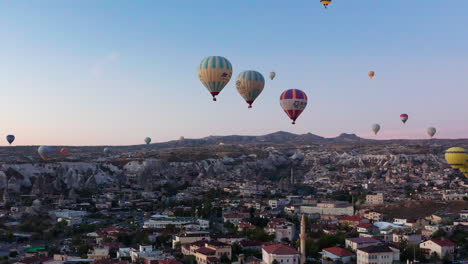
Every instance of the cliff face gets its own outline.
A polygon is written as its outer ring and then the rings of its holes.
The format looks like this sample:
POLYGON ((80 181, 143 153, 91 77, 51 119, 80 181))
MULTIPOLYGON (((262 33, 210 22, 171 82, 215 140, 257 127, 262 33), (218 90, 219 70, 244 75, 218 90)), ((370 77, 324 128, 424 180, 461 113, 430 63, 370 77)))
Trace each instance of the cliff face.
MULTIPOLYGON (((170 162, 166 160, 153 158, 140 158, 136 160, 129 159, 124 161, 117 160, 123 166, 115 166, 116 162, 111 159, 87 162, 70 162, 7 164, 0 167, 0 189, 4 189, 8 185, 10 192, 23 193, 67 193, 72 190, 77 191, 88 189, 95 190, 102 186, 106 186, 119 183, 135 183, 146 189, 168 184, 177 186, 186 183, 200 185, 211 185, 214 179, 220 181, 253 180, 259 182, 266 180, 278 181, 289 176, 291 166, 296 172, 294 176, 296 182, 306 182, 329 181, 347 177, 351 174, 357 178, 381 177, 382 169, 398 169, 404 167, 409 169, 440 170, 446 166, 441 156, 425 154, 358 154, 352 149, 345 151, 339 151, 332 148, 303 146, 278 149, 272 146, 266 147, 257 147, 256 154, 246 154, 231 156, 227 151, 222 157, 179 162, 170 162)), ((344 135, 347 140, 355 136, 344 135)))

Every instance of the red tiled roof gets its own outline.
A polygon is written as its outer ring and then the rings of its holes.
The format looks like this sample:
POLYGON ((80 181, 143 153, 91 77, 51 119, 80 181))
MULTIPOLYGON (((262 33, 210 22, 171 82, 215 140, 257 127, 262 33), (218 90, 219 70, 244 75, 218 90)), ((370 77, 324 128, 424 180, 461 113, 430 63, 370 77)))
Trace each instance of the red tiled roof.
POLYGON ((351 256, 354 255, 353 253, 348 251, 348 250, 342 248, 336 247, 331 247, 329 248, 322 249, 324 250, 322 251, 326 251, 336 256, 343 257, 351 256))
POLYGON ((31 257, 28 257, 24 258, 17 262, 27 264, 38 263, 42 263, 46 261, 50 260, 50 258, 43 256, 35 256, 31 257))
POLYGON ((242 219, 244 218, 244 216, 240 214, 226 214, 222 217, 227 218, 242 219))
POLYGON ((371 227, 374 225, 367 223, 361 223, 355 227, 360 228, 366 228, 366 229, 371 227))
POLYGON ((124 261, 109 259, 100 259, 102 260, 97 260, 93 261, 93 264, 128 264, 128 261, 124 261))
POLYGON ((167 258, 169 259, 166 259, 158 261, 158 264, 182 264, 181 262, 175 259, 167 258))
POLYGON ((358 222, 362 220, 363 218, 359 216, 347 216, 342 218, 341 217, 340 221, 358 222))
POLYGON ((296 250, 290 247, 283 244, 273 244, 275 245, 264 246, 263 248, 266 252, 270 254, 281 255, 295 255, 300 253, 296 250))
POLYGON ((454 246, 457 245, 453 242, 449 240, 445 239, 431 239, 431 241, 439 245, 440 246, 454 246))
POLYGON ((218 263, 219 261, 219 259, 215 257, 208 257, 207 260, 208 263, 218 263))

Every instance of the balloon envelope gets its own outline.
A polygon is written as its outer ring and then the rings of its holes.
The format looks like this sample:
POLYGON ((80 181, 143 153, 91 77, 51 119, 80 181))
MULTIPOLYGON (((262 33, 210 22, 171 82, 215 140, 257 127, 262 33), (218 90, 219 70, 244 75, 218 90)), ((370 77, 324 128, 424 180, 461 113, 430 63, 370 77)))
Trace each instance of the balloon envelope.
POLYGON ((276 74, 275 72, 270 72, 269 74, 269 78, 272 80, 275 78, 276 74))
POLYGON ((325 6, 323 7, 327 8, 329 4, 330 4, 332 0, 320 0, 320 2, 325 6))
POLYGON ((50 158, 52 156, 53 150, 51 147, 47 146, 40 146, 38 149, 38 153, 40 157, 44 160, 46 160, 50 158))
POLYGON ((265 84, 265 80, 262 74, 256 71, 246 71, 239 74, 236 81, 236 86, 239 93, 249 105, 249 108, 251 108, 253 103, 263 90, 265 84))
POLYGON ((15 139, 15 136, 13 135, 7 135, 6 138, 9 144, 11 145, 15 139))
POLYGON ((371 79, 375 76, 375 72, 374 71, 370 71, 369 70, 368 75, 371 79))
POLYGON ((403 123, 406 123, 407 119, 408 121, 409 116, 406 114, 402 114, 401 113, 400 118, 403 123))
POLYGON ((436 128, 432 127, 429 127, 427 130, 427 134, 432 138, 436 133, 437 132, 436 128))
POLYGON ((372 131, 373 131, 376 136, 377 134, 380 130, 380 128, 381 128, 379 124, 373 124, 372 127, 372 131))
POLYGON ((465 166, 468 156, 467 152, 464 148, 458 147, 454 147, 447 149, 445 152, 445 158, 447 162, 451 167, 455 169, 459 169, 465 166))
POLYGON ((107 147, 106 146, 103 150, 103 151, 105 154, 109 154, 111 152, 111 148, 107 147))
POLYGON ((144 140, 146 144, 150 144, 151 142, 151 138, 150 137, 146 137, 144 140))
POLYGON ((227 84, 230 80, 232 75, 232 66, 230 62, 226 58, 219 56, 211 56, 202 60, 198 68, 198 75, 200 80, 212 95, 214 101, 216 101, 216 97, 222 90, 227 84))
POLYGON ((292 121, 292 124, 295 124, 296 119, 298 118, 306 107, 308 102, 307 95, 303 91, 296 89, 290 89, 283 92, 280 97, 280 104, 282 108, 292 121))
POLYGON ((185 140, 186 139, 182 136, 178 139, 181 141, 185 140))
POLYGON ((64 147, 60 149, 60 153, 64 155, 67 155, 69 153, 69 149, 64 147))

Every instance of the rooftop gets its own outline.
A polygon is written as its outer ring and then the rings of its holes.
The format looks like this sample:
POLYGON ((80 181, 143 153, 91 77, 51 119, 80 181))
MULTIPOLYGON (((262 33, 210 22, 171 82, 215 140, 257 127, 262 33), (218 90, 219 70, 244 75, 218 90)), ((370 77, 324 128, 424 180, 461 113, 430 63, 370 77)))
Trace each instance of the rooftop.
POLYGON ((326 248, 322 250, 330 253, 336 256, 341 257, 353 256, 354 254, 351 252, 345 249, 337 247, 329 247, 331 248, 326 248))
POLYGON ((275 245, 264 246, 263 249, 264 250, 268 253, 270 254, 281 255, 295 255, 299 254, 299 252, 291 247, 287 246, 283 244, 273 244, 275 245))

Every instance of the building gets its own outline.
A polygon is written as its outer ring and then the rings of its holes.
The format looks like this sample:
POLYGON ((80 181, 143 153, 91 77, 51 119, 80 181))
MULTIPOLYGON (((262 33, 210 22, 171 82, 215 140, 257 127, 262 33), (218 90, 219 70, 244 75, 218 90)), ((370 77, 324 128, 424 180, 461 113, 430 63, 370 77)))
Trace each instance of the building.
POLYGON ((434 254, 437 254, 438 257, 441 258, 445 257, 446 255, 451 256, 454 254, 454 250, 456 245, 455 243, 449 240, 443 239, 432 239, 427 241, 426 241, 419 244, 421 250, 426 257, 430 257, 434 254))
POLYGON ((275 244, 271 245, 265 246, 262 249, 262 264, 272 264, 276 260, 280 264, 299 264, 301 255, 300 253, 291 247, 283 244, 275 244))
POLYGON ((337 247, 332 247, 330 248, 326 248, 322 250, 322 263, 324 264, 337 263, 344 263, 344 264, 352 262, 355 256, 355 254, 345 249, 337 247))
POLYGON ((346 248, 349 248, 355 251, 358 249, 371 246, 375 246, 380 244, 380 241, 370 237, 359 237, 357 238, 348 238, 345 240, 345 244, 346 248))
POLYGON ((383 204, 384 202, 384 197, 382 193, 379 193, 375 195, 366 195, 366 204, 377 205, 383 204))
POLYGON ((266 231, 270 234, 274 234, 275 236, 275 241, 277 242, 281 242, 285 239, 292 242, 295 234, 295 228, 294 224, 290 222, 283 218, 276 218, 271 220, 268 224, 266 228, 266 231))
POLYGON ((194 255, 196 260, 198 264, 219 263, 223 257, 230 259, 232 258, 232 253, 231 246, 227 244, 217 241, 208 241, 210 242, 205 242, 203 246, 198 248, 199 249, 194 250, 194 255))
POLYGON ((155 215, 148 220, 143 223, 143 228, 160 229, 165 229, 168 225, 172 225, 178 228, 185 229, 183 228, 189 227, 194 228, 200 230, 205 230, 209 228, 209 221, 204 219, 197 218, 191 217, 175 217, 164 215, 155 215))
POLYGON ((372 246, 361 248, 357 250, 357 264, 391 264, 395 261, 400 261, 400 251, 397 249, 382 245, 375 245, 372 246))
POLYGON ((184 244, 191 243, 202 240, 210 240, 210 233, 206 231, 185 231, 180 234, 175 236, 172 241, 172 247, 175 248, 177 244, 181 244, 180 245, 184 244))
POLYGON ((88 259, 101 260, 109 258, 109 248, 95 248, 89 251, 87 255, 88 257, 88 259))
POLYGON ((413 245, 417 245, 421 243, 422 239, 421 234, 413 233, 400 233, 402 234, 393 233, 392 240, 395 243, 402 243, 400 242, 405 241, 409 244, 413 245))
POLYGON ((348 202, 336 201, 332 202, 326 202, 318 203, 314 206, 315 205, 302 205, 300 208, 300 213, 308 215, 315 214, 336 216, 343 215, 350 215, 348 216, 354 215, 354 209, 352 205, 348 202))
POLYGON ((224 214, 223 216, 223 220, 225 223, 228 222, 233 223, 231 224, 237 225, 245 218, 244 215, 240 214, 224 214))
POLYGON ((468 210, 462 210, 459 215, 459 219, 462 220, 468 220, 468 210))
POLYGON ((142 260, 145 262, 153 262, 167 258, 161 251, 153 249, 154 248, 150 245, 146 246, 140 245, 138 250, 132 248, 130 251, 130 255, 132 262, 137 262, 138 260, 142 260))

